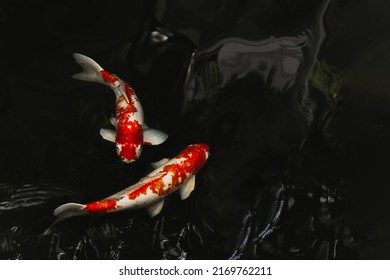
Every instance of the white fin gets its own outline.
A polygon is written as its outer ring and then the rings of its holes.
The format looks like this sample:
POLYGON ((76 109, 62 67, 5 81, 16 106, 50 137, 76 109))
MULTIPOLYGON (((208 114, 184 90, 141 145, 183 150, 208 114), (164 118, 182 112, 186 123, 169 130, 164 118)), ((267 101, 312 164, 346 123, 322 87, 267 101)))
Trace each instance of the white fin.
POLYGON ((111 117, 110 120, 110 122, 115 128, 117 124, 116 118, 115 117, 111 117))
POLYGON ((85 206, 86 205, 75 203, 67 203, 58 207, 54 210, 53 215, 57 217, 57 218, 53 224, 44 232, 44 236, 51 233, 54 226, 59 222, 66 219, 71 217, 84 215, 88 215, 89 213, 83 210, 85 206))
POLYGON ((104 139, 108 141, 116 143, 115 142, 116 137, 116 133, 114 130, 106 129, 102 129, 104 128, 100 129, 100 134, 102 137, 104 139))
POLYGON ((148 128, 149 129, 144 129, 143 134, 144 140, 144 144, 149 145, 158 145, 164 142, 168 137, 169 136, 165 133, 161 131, 156 129, 148 128))
POLYGON ((114 85, 110 85, 104 81, 104 80, 100 71, 104 70, 101 66, 92 59, 82 54, 74 53, 73 56, 77 63, 83 68, 83 72, 76 74, 71 76, 74 78, 80 80, 95 82, 103 84, 108 86, 115 91, 116 94, 123 95, 127 103, 131 102, 125 92, 124 86, 124 82, 118 77, 114 75, 117 79, 114 85))
POLYGON ((180 193, 182 201, 183 200, 189 197, 189 196, 194 189, 195 185, 195 175, 193 175, 191 179, 184 185, 180 188, 180 193))
POLYGON ((75 203, 67 203, 58 207, 54 210, 53 214, 58 217, 62 216, 67 213, 74 212, 79 212, 84 210, 82 210, 85 206, 86 205, 75 203))
POLYGON ((53 213, 57 218, 57 219, 55 223, 73 216, 87 215, 88 214, 87 212, 83 210, 85 206, 86 205, 75 203, 66 203, 56 208, 53 213))
POLYGON ((93 60, 90 58, 84 55, 76 53, 74 53, 73 56, 77 63, 83 68, 83 72, 81 72, 72 76, 74 78, 80 80, 95 82, 105 84, 105 83, 100 72, 103 68, 93 60))
POLYGON ((162 166, 170 160, 169 158, 164 158, 156 162, 151 163, 151 166, 156 169, 162 166))
POLYGON ((152 217, 153 217, 159 214, 161 211, 164 204, 164 200, 162 200, 150 206, 146 209, 147 211, 151 218, 152 217))

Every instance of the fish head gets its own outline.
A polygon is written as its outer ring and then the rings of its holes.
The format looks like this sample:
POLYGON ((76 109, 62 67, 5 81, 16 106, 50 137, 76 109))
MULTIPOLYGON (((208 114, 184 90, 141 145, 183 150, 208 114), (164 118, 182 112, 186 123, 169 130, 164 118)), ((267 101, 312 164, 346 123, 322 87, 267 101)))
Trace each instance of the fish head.
POLYGON ((142 150, 142 145, 138 145, 129 143, 125 143, 121 144, 120 143, 116 143, 116 148, 118 156, 120 157, 122 161, 126 163, 130 163, 134 162, 138 159, 141 154, 142 150))
POLYGON ((195 144, 192 146, 196 147, 196 148, 200 153, 204 154, 206 159, 208 158, 210 154, 210 150, 208 145, 206 144, 195 144))
POLYGON ((117 124, 116 137, 116 147, 118 156, 126 163, 130 163, 136 160, 140 156, 142 151, 143 135, 142 126, 137 122, 124 122, 123 124, 120 118, 117 124))
POLYGON ((187 173, 191 173, 193 174, 198 172, 206 162, 208 157, 209 157, 209 149, 208 145, 204 144, 195 144, 188 146, 178 157, 178 158, 182 158, 184 159, 183 163, 183 167, 187 170, 184 171, 187 173))

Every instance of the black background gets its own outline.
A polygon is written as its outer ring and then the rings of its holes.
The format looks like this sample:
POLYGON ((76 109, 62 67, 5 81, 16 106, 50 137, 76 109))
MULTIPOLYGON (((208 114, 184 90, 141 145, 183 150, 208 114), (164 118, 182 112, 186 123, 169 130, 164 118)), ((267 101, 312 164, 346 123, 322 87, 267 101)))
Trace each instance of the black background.
MULTIPOLYGON (((121 0, 43 1, 1 1, 0 6, 0 111, 0 257, 7 259, 175 259, 179 258, 202 259, 248 258, 289 259, 388 259, 390 250, 389 186, 390 130, 390 55, 390 2, 383 0, 347 0, 331 1, 323 22, 327 33, 317 55, 313 57, 319 12, 326 1, 297 0, 274 0, 208 1, 204 0, 128 1, 121 0), (173 195, 168 198, 161 215, 152 219, 140 210, 96 217, 80 217, 65 221, 47 235, 42 234, 54 221, 52 209, 65 202, 88 202, 103 198, 135 182, 151 170, 149 163, 165 157, 172 157, 189 144, 203 141, 211 146, 211 158, 197 178, 196 190, 186 202, 173 195), (142 101, 147 125, 169 133, 168 141, 157 147, 146 147, 139 161, 133 164, 121 164, 112 145, 101 139, 98 129, 110 126, 109 119, 114 109, 114 95, 104 86, 71 79, 71 75, 81 70, 71 57, 74 52, 82 53, 94 59, 107 70, 127 80, 142 101), (279 91, 273 87, 272 80, 277 64, 290 54, 273 49, 270 70, 265 75, 262 66, 241 76, 237 73, 225 84, 218 79, 222 68, 212 71, 217 53, 210 51, 216 45, 235 41, 237 37, 252 42, 299 35, 307 34, 309 43, 302 47, 302 60, 291 85, 278 84, 279 91), (312 61, 327 61, 342 82, 337 92, 324 92, 313 86, 314 77, 304 72, 312 61), (164 28, 168 41, 153 43, 151 34, 157 27, 164 28), (302 90, 300 81, 309 81, 308 102, 295 103, 302 90), (198 85, 192 98, 188 92, 188 77, 195 77, 198 85), (198 59, 190 61, 194 50, 198 59), (188 72, 189 63, 194 67, 188 72)), ((268 54, 257 54, 268 59, 268 54)))

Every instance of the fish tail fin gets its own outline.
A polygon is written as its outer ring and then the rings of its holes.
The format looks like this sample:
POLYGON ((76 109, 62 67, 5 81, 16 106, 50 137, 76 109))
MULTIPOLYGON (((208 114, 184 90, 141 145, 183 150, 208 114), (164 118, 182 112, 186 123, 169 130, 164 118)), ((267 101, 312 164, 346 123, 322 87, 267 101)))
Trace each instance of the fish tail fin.
POLYGON ((63 220, 70 217, 75 216, 85 215, 88 213, 82 209, 86 208, 85 207, 85 205, 76 203, 66 203, 56 208, 53 213, 57 218, 57 220, 63 220))
POLYGON ((75 79, 86 81, 96 82, 98 83, 105 84, 105 82, 101 74, 101 71, 104 70, 101 66, 92 59, 84 55, 78 53, 74 53, 73 56, 75 60, 83 69, 83 71, 71 76, 75 79))
POLYGON ((57 218, 54 222, 44 233, 44 235, 51 233, 54 226, 61 221, 74 216, 88 215, 88 212, 87 212, 83 210, 85 206, 86 205, 75 203, 66 203, 56 208, 53 213, 57 218))

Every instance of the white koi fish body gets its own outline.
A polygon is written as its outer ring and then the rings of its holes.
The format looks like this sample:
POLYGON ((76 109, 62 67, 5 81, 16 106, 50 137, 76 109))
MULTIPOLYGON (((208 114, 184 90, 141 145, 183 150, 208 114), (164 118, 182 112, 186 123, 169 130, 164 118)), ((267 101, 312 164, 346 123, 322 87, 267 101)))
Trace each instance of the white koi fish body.
POLYGON ((110 121, 116 127, 116 131, 105 129, 100 130, 101 136, 106 140, 116 143, 117 154, 123 161, 129 163, 134 161, 141 155, 143 144, 154 145, 158 145, 164 142, 168 136, 164 133, 155 129, 147 128, 144 123, 144 116, 141 104, 133 89, 124 81, 115 75, 111 74, 106 71, 92 59, 86 56, 77 53, 73 55, 77 63, 83 67, 83 72, 71 76, 76 79, 101 83, 109 87, 114 91, 116 98, 116 118, 110 121))
POLYGON ((209 155, 209 147, 205 144, 195 144, 189 146, 178 155, 170 160, 165 159, 154 164, 157 168, 137 183, 127 188, 104 199, 86 204, 69 203, 62 205, 55 209, 54 214, 58 218, 57 221, 73 216, 86 214, 99 213, 106 213, 131 209, 147 208, 148 212, 152 217, 160 213, 164 202, 164 198, 174 192, 180 189, 181 199, 186 199, 194 189, 195 183, 195 175, 202 167, 205 163, 209 155))

